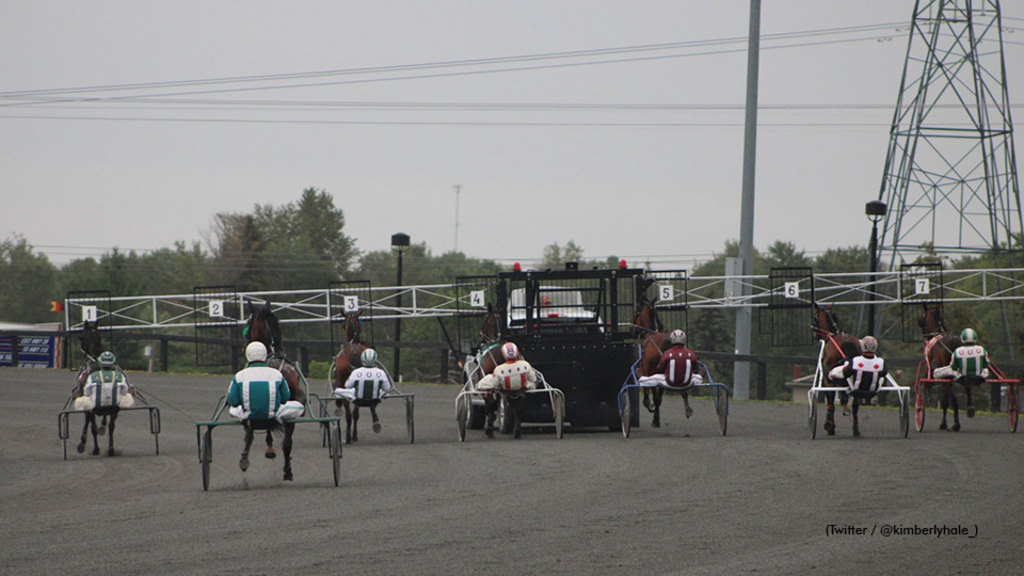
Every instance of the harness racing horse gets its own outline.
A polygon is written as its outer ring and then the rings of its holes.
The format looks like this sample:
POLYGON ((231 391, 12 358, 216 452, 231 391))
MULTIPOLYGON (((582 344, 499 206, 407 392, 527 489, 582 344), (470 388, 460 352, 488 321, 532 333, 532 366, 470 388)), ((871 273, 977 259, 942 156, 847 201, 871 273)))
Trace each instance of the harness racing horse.
MULTIPOLYGON (((634 328, 638 335, 638 347, 639 361, 636 374, 637 378, 655 375, 663 352, 671 346, 669 335, 663 331, 663 327, 653 307, 649 302, 643 301, 633 319, 634 328)), ((652 428, 660 428, 660 407, 666 389, 659 386, 652 389, 643 387, 643 405, 653 414, 652 428)), ((686 418, 690 418, 693 412, 688 401, 688 390, 679 390, 684 402, 686 418)))
MULTIPOLYGON (((305 405, 307 400, 302 378, 292 362, 286 358, 283 348, 279 321, 267 301, 261 306, 255 307, 249 318, 244 333, 247 337, 247 342, 260 341, 265 345, 268 351, 268 366, 275 368, 281 372, 289 389, 291 399, 305 405)), ((283 430, 284 436, 282 443, 285 458, 284 473, 285 480, 292 480, 291 457, 292 439, 295 423, 282 423, 274 418, 263 421, 244 421, 245 429, 245 445, 242 459, 247 460, 255 430, 263 430, 267 431, 265 456, 269 459, 275 458, 276 454, 273 444, 273 433, 283 430)))
MULTIPOLYGON (((85 413, 80 443, 77 447, 77 453, 84 453, 87 443, 87 437, 90 430, 92 434, 94 446, 92 455, 99 455, 98 436, 106 435, 109 418, 108 456, 115 456, 113 441, 115 421, 119 411, 119 407, 116 403, 112 406, 97 406, 85 413), (96 421, 98 415, 102 418, 98 426, 96 421)), ((79 338, 81 349, 85 357, 85 364, 79 370, 76 376, 76 386, 72 395, 75 401, 83 396, 85 386, 91 374, 100 369, 98 358, 103 353, 102 339, 95 322, 85 322, 79 338)))
MULTIPOLYGON (((822 358, 823 378, 830 378, 829 374, 832 369, 857 356, 862 353, 860 341, 855 337, 842 331, 838 318, 832 310, 832 304, 823 309, 815 303, 814 325, 812 327, 816 339, 826 341, 822 358)), ((825 392, 827 407, 827 415, 823 426, 829 436, 835 435, 835 392, 825 392)), ((840 391, 840 399, 844 415, 850 414, 848 406, 848 394, 840 391)))
MULTIPOLYGON (((924 316, 917 321, 923 332, 925 341, 924 353, 928 377, 932 379, 936 369, 950 365, 954 351, 964 343, 958 336, 948 333, 945 326, 940 305, 930 306, 924 305, 924 316)), ((947 425, 947 411, 952 405, 954 422, 951 429, 956 432, 961 429, 958 410, 958 400, 952 386, 952 381, 941 383, 941 391, 940 402, 943 414, 940 430, 946 430, 950 429, 947 425)), ((963 382, 967 400, 967 412, 969 417, 973 417, 974 409, 972 404, 971 387, 969 383, 963 382)))
MULTIPOLYGON (((498 314, 492 304, 487 302, 487 311, 479 333, 480 337, 477 344, 479 350, 473 361, 476 367, 472 370, 471 379, 475 373, 476 381, 493 373, 495 369, 505 361, 501 349, 504 342, 500 339, 498 314)), ((498 412, 500 397, 497 393, 489 392, 484 395, 484 400, 486 420, 485 431, 488 437, 493 437, 494 422, 498 412)), ((509 397, 508 406, 511 426, 503 426, 503 432, 514 428, 519 424, 518 413, 518 398, 509 397)), ((520 352, 519 359, 523 358, 520 352)))
MULTIPOLYGON (((334 359, 334 378, 333 385, 335 389, 343 388, 349 377, 354 370, 362 367, 361 354, 371 346, 361 341, 361 322, 360 317, 362 310, 346 314, 344 328, 345 340, 340 350, 334 359)), ((374 432, 380 432, 379 418, 376 412, 376 405, 379 401, 366 403, 344 399, 337 399, 335 415, 339 415, 344 408, 346 422, 345 443, 350 443, 358 440, 357 424, 359 417, 359 408, 361 404, 370 407, 374 432)))

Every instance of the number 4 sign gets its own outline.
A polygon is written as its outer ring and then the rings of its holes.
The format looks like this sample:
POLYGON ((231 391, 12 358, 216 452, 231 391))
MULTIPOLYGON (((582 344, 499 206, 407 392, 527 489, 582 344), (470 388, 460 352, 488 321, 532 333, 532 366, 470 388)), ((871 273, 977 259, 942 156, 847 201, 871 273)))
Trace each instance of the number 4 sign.
POLYGON ((470 296, 470 302, 471 306, 475 307, 479 307, 483 308, 486 307, 485 292, 481 290, 477 291, 471 291, 470 296))

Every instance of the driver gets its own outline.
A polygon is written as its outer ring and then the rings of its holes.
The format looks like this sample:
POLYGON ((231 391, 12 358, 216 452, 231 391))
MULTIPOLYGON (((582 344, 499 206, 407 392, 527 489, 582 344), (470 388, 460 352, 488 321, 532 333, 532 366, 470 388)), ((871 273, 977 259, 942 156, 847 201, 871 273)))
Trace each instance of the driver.
POLYGON ((117 366, 114 354, 109 351, 104 351, 98 358, 98 369, 88 375, 80 397, 75 400, 75 409, 90 411, 98 407, 106 407, 115 406, 119 408, 129 408, 135 404, 132 389, 124 372, 117 366))
MULTIPOLYGON (((637 380, 639 385, 647 387, 670 387, 674 389, 688 389, 694 385, 699 385, 703 383, 703 379, 699 371, 699 361, 697 355, 691 350, 686 347, 687 337, 684 331, 677 329, 669 333, 670 348, 663 353, 653 375, 641 377, 637 380)), ((685 409, 686 417, 692 416, 692 410, 686 401, 685 409)))
POLYGON ((972 328, 965 328, 960 335, 964 344, 953 351, 950 365, 938 368, 933 372, 933 377, 937 379, 942 378, 955 378, 963 384, 980 384, 989 377, 989 357, 986 349, 977 343, 977 334, 972 328))
POLYGON ((884 360, 876 354, 878 346, 878 341, 870 335, 864 337, 861 341, 862 354, 832 369, 829 375, 833 380, 846 381, 850 390, 849 394, 853 397, 852 413, 853 417, 853 436, 860 437, 858 413, 860 404, 870 402, 887 376, 884 360))
MULTIPOLYGON (((335 396, 353 401, 359 405, 365 406, 379 403, 380 399, 389 393, 394 387, 389 374, 378 365, 378 356, 376 350, 368 348, 361 353, 360 358, 362 366, 352 371, 343 387, 335 390, 335 396)), ((379 423, 375 428, 375 432, 379 430, 379 423)))
MULTIPOLYGON (((498 391, 505 395, 511 402, 518 402, 526 390, 537 389, 537 379, 536 372, 526 360, 521 358, 517 346, 511 342, 507 342, 502 345, 502 353, 505 363, 496 367, 492 373, 485 376, 477 383, 477 389, 486 392, 498 391)), ((493 416, 493 410, 489 406, 486 410, 488 417, 485 433, 489 439, 494 437, 493 416)), ((514 437, 518 440, 521 436, 518 417, 514 429, 514 437)), ((512 409, 513 415, 519 411, 512 409)))

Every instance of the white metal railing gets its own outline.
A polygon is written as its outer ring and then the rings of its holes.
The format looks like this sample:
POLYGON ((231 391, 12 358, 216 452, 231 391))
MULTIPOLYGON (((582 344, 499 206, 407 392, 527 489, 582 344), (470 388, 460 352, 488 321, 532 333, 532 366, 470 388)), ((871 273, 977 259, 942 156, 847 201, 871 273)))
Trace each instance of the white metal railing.
MULTIPOLYGON (((186 294, 69 299, 65 301, 65 325, 72 330, 80 328, 86 319, 99 320, 115 329, 154 329, 192 327, 200 317, 204 326, 245 324, 254 303, 270 302, 274 312, 283 323, 322 322, 341 319, 337 298, 342 294, 357 295, 359 308, 371 308, 374 320, 453 316, 459 311, 473 310, 468 290, 458 296, 456 283, 418 286, 247 292, 216 294, 186 294), (209 304, 219 298, 231 303, 235 314, 212 318, 209 304)), ((901 296, 900 283, 908 278, 895 272, 814 274, 814 300, 841 306, 863 305, 873 293, 875 304, 881 306, 913 301, 914 297, 901 296)), ((687 279, 686 304, 693 309, 746 307, 751 308, 767 308, 773 295, 768 275, 746 276, 691 276, 687 279), (745 287, 751 292, 747 295, 726 294, 726 286, 745 287)), ((942 301, 949 302, 1024 300, 1024 269, 942 270, 943 287, 931 286, 930 291, 942 290, 942 301)), ((809 298, 810 282, 800 282, 800 298, 809 298)), ((774 297, 778 299, 780 287, 776 286, 774 297)), ((926 292, 921 299, 929 299, 926 292)))

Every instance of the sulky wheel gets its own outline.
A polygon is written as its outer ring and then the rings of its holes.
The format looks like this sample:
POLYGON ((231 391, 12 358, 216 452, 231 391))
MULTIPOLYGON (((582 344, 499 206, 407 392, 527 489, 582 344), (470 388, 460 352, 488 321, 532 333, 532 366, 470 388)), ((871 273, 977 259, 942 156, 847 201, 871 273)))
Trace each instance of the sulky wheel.
POLYGON ((899 412, 899 421, 900 431, 903 438, 907 438, 909 431, 909 393, 899 392, 900 405, 899 412))
POLYGON ((726 434, 727 430, 729 403, 729 396, 727 388, 716 386, 716 395, 720 397, 717 398, 716 405, 721 432, 724 437, 726 434))
POLYGON ((629 438, 630 432, 631 408, 629 395, 628 391, 623 394, 622 400, 621 421, 621 427, 624 438, 629 438))
POLYGON ((468 416, 470 402, 467 396, 461 396, 457 402, 457 413, 456 415, 458 427, 458 433, 460 442, 464 442, 465 440, 468 421, 468 416))
POLYGON ((924 428, 925 418, 925 385, 918 380, 915 384, 915 424, 918 432, 922 432, 924 428))
POLYGON ((332 427, 334 429, 329 434, 328 440, 332 464, 334 483, 336 487, 340 485, 340 473, 342 453, 341 428, 340 421, 332 427))
POLYGON ((1013 384, 1008 387, 1007 393, 1008 399, 1007 412, 1009 420, 1008 421, 1009 429, 1011 433, 1015 433, 1017 429, 1019 405, 1018 390, 1017 384, 1013 384))
POLYGON ((561 396, 557 394, 553 396, 552 408, 554 413, 556 436, 559 440, 563 437, 564 417, 564 404, 561 396))
POLYGON ((410 444, 414 443, 414 401, 412 397, 404 399, 406 400, 406 410, 407 428, 410 444))
POLYGON ((207 428, 202 437, 201 450, 202 481, 204 491, 208 491, 210 479, 210 470, 212 459, 212 429, 207 428))
POLYGON ((812 440, 816 437, 817 421, 817 404, 818 400, 817 393, 812 393, 809 398, 809 410, 808 423, 812 440))

